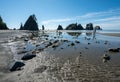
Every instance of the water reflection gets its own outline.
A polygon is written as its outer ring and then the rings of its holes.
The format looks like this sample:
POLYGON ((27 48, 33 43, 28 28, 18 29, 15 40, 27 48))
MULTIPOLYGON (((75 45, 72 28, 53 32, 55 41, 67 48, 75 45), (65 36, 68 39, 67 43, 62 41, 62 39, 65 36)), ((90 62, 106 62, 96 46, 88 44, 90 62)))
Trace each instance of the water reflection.
POLYGON ((86 36, 92 36, 92 32, 86 32, 86 36))
POLYGON ((70 36, 74 36, 77 37, 81 35, 83 33, 81 32, 67 32, 70 36))

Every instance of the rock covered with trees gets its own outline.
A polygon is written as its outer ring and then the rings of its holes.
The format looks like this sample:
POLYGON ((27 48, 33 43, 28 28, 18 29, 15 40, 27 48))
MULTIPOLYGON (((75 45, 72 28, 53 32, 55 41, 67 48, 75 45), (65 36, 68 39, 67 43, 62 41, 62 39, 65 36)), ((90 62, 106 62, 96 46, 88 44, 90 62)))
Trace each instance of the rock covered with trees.
POLYGON ((86 30, 93 30, 93 24, 91 23, 87 24, 86 25, 86 30))
POLYGON ((9 29, 6 24, 7 23, 4 23, 1 16, 0 17, 0 30, 8 30, 9 29))
POLYGON ((58 25, 57 31, 58 30, 63 30, 63 29, 62 25, 58 25))
POLYGON ((66 30, 83 30, 84 29, 81 24, 74 23, 69 25, 66 27, 66 30))
POLYGON ((25 23, 23 27, 21 23, 20 30, 30 30, 34 31, 35 30, 39 30, 36 17, 34 14, 32 16, 31 14, 25 23))
POLYGON ((99 26, 95 26, 96 30, 101 30, 103 29, 99 26))

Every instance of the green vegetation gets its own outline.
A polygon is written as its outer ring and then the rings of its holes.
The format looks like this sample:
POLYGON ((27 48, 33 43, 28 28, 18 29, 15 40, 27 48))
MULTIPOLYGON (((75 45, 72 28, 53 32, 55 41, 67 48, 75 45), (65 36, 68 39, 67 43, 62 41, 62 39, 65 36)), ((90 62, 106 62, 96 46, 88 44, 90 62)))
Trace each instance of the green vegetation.
POLYGON ((8 30, 8 28, 6 24, 7 23, 4 23, 1 16, 0 17, 0 30, 8 30))

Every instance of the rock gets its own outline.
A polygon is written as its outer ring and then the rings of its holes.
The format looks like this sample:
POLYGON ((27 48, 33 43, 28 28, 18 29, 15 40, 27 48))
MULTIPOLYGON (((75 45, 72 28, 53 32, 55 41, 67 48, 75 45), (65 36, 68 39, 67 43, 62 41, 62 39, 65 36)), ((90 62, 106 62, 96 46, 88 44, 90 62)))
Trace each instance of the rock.
POLYGON ((28 60, 33 58, 37 56, 33 54, 27 54, 25 55, 20 59, 24 60, 28 60))
POLYGON ((71 42, 71 46, 74 46, 76 44, 72 43, 71 42))
POLYGON ((60 24, 57 29, 58 30, 63 30, 63 28, 60 24))
POLYGON ((23 67, 25 64, 24 63, 19 61, 14 61, 16 62, 13 62, 10 68, 10 71, 13 71, 20 70, 22 66, 23 67))
POLYGON ((91 23, 87 24, 86 25, 86 30, 93 30, 93 24, 91 23))
POLYGON ((84 29, 81 24, 76 25, 78 24, 77 23, 73 24, 75 23, 68 25, 66 28, 66 30, 83 30, 84 29))
POLYGON ((104 54, 102 58, 103 60, 103 62, 108 62, 106 61, 110 60, 110 56, 109 56, 106 54, 104 54))
POLYGON ((76 40, 75 42, 77 43, 81 43, 80 42, 76 40))
POLYGON ((96 30, 101 30, 103 29, 99 27, 101 26, 95 26, 96 30))
POLYGON ((88 43, 89 46, 91 43, 88 43))
POLYGON ((28 41, 28 39, 26 38, 24 38, 24 41, 28 41))
POLYGON ((119 48, 115 48, 117 49, 109 49, 110 52, 119 52, 119 48))
POLYGON ((32 15, 29 16, 29 17, 22 28, 22 29, 20 27, 20 30, 32 30, 32 31, 39 30, 38 27, 37 20, 34 14, 32 15))

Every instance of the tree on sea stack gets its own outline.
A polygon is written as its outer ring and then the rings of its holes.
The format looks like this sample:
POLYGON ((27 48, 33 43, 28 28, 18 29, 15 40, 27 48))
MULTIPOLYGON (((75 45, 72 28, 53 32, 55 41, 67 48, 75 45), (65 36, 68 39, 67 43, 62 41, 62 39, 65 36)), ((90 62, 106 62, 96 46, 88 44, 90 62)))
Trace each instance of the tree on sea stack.
POLYGON ((31 14, 27 20, 24 25, 23 30, 30 30, 34 31, 39 30, 38 27, 36 16, 33 14, 32 16, 31 14))
POLYGON ((87 24, 86 25, 86 30, 93 30, 93 24, 91 23, 87 24))
POLYGON ((83 30, 84 29, 81 24, 73 23, 71 24, 69 24, 66 28, 66 30, 83 30))
POLYGON ((60 25, 59 24, 57 30, 63 30, 63 27, 60 25))
POLYGON ((4 23, 1 16, 0 17, 0 30, 8 30, 8 28, 6 24, 7 23, 4 23))

